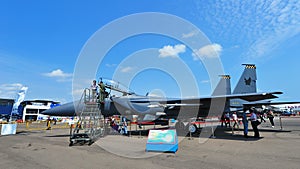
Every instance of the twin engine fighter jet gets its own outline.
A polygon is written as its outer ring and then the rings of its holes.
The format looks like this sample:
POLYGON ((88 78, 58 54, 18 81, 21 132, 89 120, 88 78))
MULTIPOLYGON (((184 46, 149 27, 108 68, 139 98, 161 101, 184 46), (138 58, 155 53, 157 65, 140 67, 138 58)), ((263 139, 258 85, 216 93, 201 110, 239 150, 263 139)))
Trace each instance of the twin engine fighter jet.
MULTIPOLYGON (((166 119, 186 120, 195 117, 220 116, 224 113, 223 112, 228 111, 232 104, 242 100, 249 103, 264 100, 277 98, 276 94, 282 94, 282 92, 270 92, 256 93, 256 69, 255 65, 249 64, 245 64, 245 69, 233 93, 231 93, 230 83, 228 75, 223 75, 212 95, 207 97, 191 98, 167 98, 137 95, 124 87, 120 87, 120 83, 110 80, 105 80, 104 83, 107 90, 114 91, 121 93, 121 96, 117 96, 110 94, 99 107, 103 116, 108 117, 114 115, 120 115, 124 116, 128 119, 132 119, 132 115, 138 115, 140 120, 154 120, 162 115, 166 119)), ((86 100, 79 100, 46 110, 42 114, 53 116, 78 116, 87 104, 86 100)))

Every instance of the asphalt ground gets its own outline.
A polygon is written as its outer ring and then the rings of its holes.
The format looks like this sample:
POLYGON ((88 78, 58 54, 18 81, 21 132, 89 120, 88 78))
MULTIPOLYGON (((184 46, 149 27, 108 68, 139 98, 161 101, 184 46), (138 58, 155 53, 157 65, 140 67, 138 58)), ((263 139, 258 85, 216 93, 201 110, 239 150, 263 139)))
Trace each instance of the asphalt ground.
MULTIPOLYGON (((105 169, 110 168, 117 169, 124 168, 137 169, 184 168, 202 168, 206 169, 215 168, 241 168, 245 169, 256 168, 276 169, 289 168, 299 168, 300 164, 300 118, 282 118, 282 122, 283 130, 279 125, 279 119, 275 119, 275 128, 271 128, 269 121, 262 123, 259 127, 261 138, 257 139, 253 138, 243 138, 243 130, 235 130, 233 134, 231 129, 218 127, 215 131, 216 138, 199 138, 199 134, 192 137, 185 137, 179 136, 179 150, 175 153, 170 153, 148 152, 145 151, 147 139, 147 135, 143 134, 132 134, 130 137, 117 135, 108 135, 100 139, 90 146, 86 145, 80 146, 80 145, 69 147, 69 129, 35 130, 27 130, 19 131, 16 135, 6 136, 0 136, 0 168, 45 169, 51 168, 60 169, 69 169, 67 168, 79 169, 86 168, 91 169, 96 168, 105 169)), ((253 132, 250 124, 249 135, 253 137, 253 132)))

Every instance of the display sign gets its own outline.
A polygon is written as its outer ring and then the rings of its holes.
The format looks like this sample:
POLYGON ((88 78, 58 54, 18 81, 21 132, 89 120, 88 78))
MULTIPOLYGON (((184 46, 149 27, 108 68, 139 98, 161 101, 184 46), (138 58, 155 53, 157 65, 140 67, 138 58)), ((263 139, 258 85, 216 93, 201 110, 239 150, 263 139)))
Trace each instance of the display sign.
POLYGON ((146 151, 152 151, 169 152, 176 152, 178 149, 178 140, 176 130, 150 130, 149 133, 146 147, 146 151))
POLYGON ((7 135, 16 134, 17 124, 2 124, 1 133, 1 135, 7 135))

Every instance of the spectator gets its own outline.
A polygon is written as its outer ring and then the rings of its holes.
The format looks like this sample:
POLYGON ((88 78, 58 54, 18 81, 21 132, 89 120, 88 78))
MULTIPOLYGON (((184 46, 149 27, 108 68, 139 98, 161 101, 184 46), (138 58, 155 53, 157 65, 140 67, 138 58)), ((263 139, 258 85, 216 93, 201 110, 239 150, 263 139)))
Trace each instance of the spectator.
POLYGON ((236 125, 239 130, 239 127, 238 118, 236 112, 233 112, 232 117, 234 124, 233 123, 233 127, 234 129, 236 125))
POLYGON ((264 112, 262 111, 263 112, 258 112, 259 117, 261 120, 261 124, 262 122, 266 122, 266 120, 264 118, 264 112))
POLYGON ((267 116, 268 117, 270 122, 272 126, 273 129, 274 127, 274 115, 272 110, 269 110, 267 116))
POLYGON ((224 123, 227 128, 227 125, 225 121, 225 114, 222 114, 221 119, 221 126, 222 128, 224 123))
POLYGON ((254 132, 254 136, 255 138, 259 138, 260 136, 258 128, 258 125, 261 123, 258 121, 257 114, 253 111, 252 110, 251 117, 250 118, 252 127, 254 132))
POLYGON ((230 115, 228 111, 225 115, 225 126, 226 128, 228 123, 229 128, 231 126, 230 123, 230 115))
POLYGON ((248 111, 250 110, 245 111, 247 110, 243 111, 243 119, 242 123, 243 121, 244 133, 244 137, 247 138, 248 138, 248 125, 247 114, 246 116, 247 111, 248 111))
POLYGON ((127 126, 127 122, 125 117, 123 117, 121 118, 122 122, 122 132, 120 133, 124 133, 122 134, 126 135, 128 134, 127 126))

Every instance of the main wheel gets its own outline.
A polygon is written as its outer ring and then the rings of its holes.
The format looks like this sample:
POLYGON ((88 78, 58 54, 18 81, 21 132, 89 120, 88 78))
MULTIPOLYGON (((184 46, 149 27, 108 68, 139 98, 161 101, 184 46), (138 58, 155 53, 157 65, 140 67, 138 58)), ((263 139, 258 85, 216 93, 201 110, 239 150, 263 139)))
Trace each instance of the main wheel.
POLYGON ((197 126, 194 124, 190 124, 192 125, 189 125, 188 131, 192 133, 192 134, 196 132, 197 130, 197 126))

